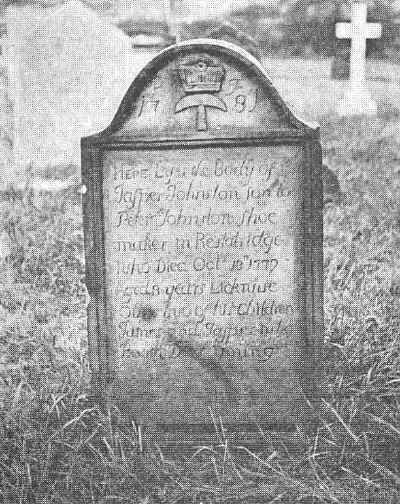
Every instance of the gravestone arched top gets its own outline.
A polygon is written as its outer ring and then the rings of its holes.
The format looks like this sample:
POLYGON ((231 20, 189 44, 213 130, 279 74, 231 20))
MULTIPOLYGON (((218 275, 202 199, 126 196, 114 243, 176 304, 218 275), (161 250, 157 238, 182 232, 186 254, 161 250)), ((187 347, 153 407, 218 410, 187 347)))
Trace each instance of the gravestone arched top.
POLYGON ((174 45, 161 52, 145 66, 135 79, 128 90, 110 126, 100 133, 84 139, 91 143, 109 138, 111 142, 135 139, 141 141, 223 139, 232 138, 252 138, 270 136, 282 136, 317 137, 319 132, 317 123, 308 123, 295 116, 276 90, 262 65, 246 51, 233 44, 210 39, 196 39, 174 45))

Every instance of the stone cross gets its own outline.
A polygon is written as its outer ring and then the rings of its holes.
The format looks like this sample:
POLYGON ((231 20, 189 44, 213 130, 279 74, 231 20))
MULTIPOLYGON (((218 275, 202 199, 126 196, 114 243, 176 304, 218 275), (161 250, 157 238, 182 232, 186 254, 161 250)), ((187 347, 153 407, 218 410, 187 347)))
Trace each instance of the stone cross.
POLYGON ((352 6, 352 18, 351 23, 336 23, 336 37, 351 39, 350 80, 350 88, 347 92, 339 111, 342 115, 363 114, 376 114, 376 104, 372 99, 365 85, 366 44, 366 39, 376 39, 381 37, 382 27, 380 23, 367 23, 367 5, 363 2, 354 2, 352 6))

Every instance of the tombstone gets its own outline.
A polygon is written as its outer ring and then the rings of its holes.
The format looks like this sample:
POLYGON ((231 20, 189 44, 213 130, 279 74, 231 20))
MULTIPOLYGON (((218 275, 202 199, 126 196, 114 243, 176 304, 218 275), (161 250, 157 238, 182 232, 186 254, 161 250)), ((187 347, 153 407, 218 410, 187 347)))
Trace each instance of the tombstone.
POLYGON ((7 9, 9 77, 14 109, 14 157, 17 168, 21 171, 28 165, 34 169, 57 164, 80 164, 80 138, 104 128, 110 122, 117 107, 137 72, 152 56, 146 53, 134 54, 131 39, 120 30, 102 19, 93 11, 77 1, 72 0, 57 8, 42 8, 30 6, 14 6, 7 9))
POLYGON ((352 5, 352 10, 351 23, 336 23, 336 36, 340 39, 351 39, 350 70, 350 87, 346 92, 338 108, 338 113, 343 116, 363 114, 370 115, 375 115, 377 111, 377 107, 367 88, 365 80, 366 48, 366 40, 373 38, 380 38, 382 28, 380 23, 367 23, 367 3, 355 1, 352 5))
POLYGON ((87 286, 91 299, 88 309, 90 359, 95 393, 108 404, 116 404, 125 417, 161 435, 190 439, 194 432, 214 432, 213 422, 222 423, 228 433, 259 436, 259 429, 290 431, 311 421, 316 394, 315 381, 323 332, 322 215, 321 153, 318 127, 297 120, 280 97, 259 62, 237 46, 209 39, 199 39, 169 47, 152 60, 134 80, 109 127, 99 134, 82 139, 82 171, 86 191, 83 202, 87 286))

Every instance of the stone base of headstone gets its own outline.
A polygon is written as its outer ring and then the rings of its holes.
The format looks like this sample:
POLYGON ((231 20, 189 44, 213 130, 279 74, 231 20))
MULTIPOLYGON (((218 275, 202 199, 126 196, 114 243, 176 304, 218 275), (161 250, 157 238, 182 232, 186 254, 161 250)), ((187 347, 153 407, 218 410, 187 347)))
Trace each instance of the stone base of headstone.
MULTIPOLYGON (((309 438, 315 434, 319 422, 316 412, 309 420, 306 425, 294 425, 289 430, 286 426, 282 428, 275 424, 268 425, 248 424, 241 427, 236 425, 225 425, 218 419, 215 424, 203 425, 195 424, 183 425, 177 428, 166 424, 145 425, 136 423, 131 417, 124 416, 118 408, 110 408, 110 404, 103 403, 103 412, 113 411, 115 423, 123 430, 133 426, 139 451, 151 451, 155 449, 167 455, 172 453, 175 457, 181 455, 191 456, 200 446, 212 449, 216 449, 228 446, 231 452, 238 451, 244 453, 245 450, 256 451, 274 451, 293 456, 306 451, 309 438)), ((90 397, 91 405, 99 404, 98 398, 90 397)))
POLYGON ((162 450, 163 454, 183 454, 190 455, 197 450, 199 446, 215 449, 222 446, 229 447, 230 451, 237 451, 243 453, 247 450, 254 452, 255 451, 284 451, 285 455, 289 454, 292 456, 304 452, 307 446, 307 438, 306 434, 300 431, 285 432, 267 431, 249 433, 248 431, 240 432, 218 432, 205 434, 203 433, 184 432, 180 434, 176 432, 169 433, 157 431, 149 432, 145 430, 142 435, 142 449, 151 451, 155 447, 162 450))
POLYGON ((377 105, 366 88, 350 88, 345 92, 343 97, 338 106, 337 111, 338 115, 342 116, 363 115, 376 115, 377 111, 377 105))

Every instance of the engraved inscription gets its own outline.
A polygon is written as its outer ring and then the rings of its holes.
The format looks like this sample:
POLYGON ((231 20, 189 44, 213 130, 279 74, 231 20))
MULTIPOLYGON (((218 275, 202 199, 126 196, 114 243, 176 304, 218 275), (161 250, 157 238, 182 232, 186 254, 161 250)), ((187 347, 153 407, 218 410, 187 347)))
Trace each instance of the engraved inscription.
POLYGON ((256 147, 182 149, 177 151, 123 151, 106 154, 104 163, 105 239, 109 309, 113 314, 119 359, 156 359, 170 362, 188 358, 206 363, 211 361, 225 368, 248 363, 284 368, 289 366, 290 348, 295 349, 301 338, 296 331, 299 314, 295 284, 297 217, 301 211, 299 188, 299 164, 302 158, 301 148, 294 146, 262 146, 256 147))

